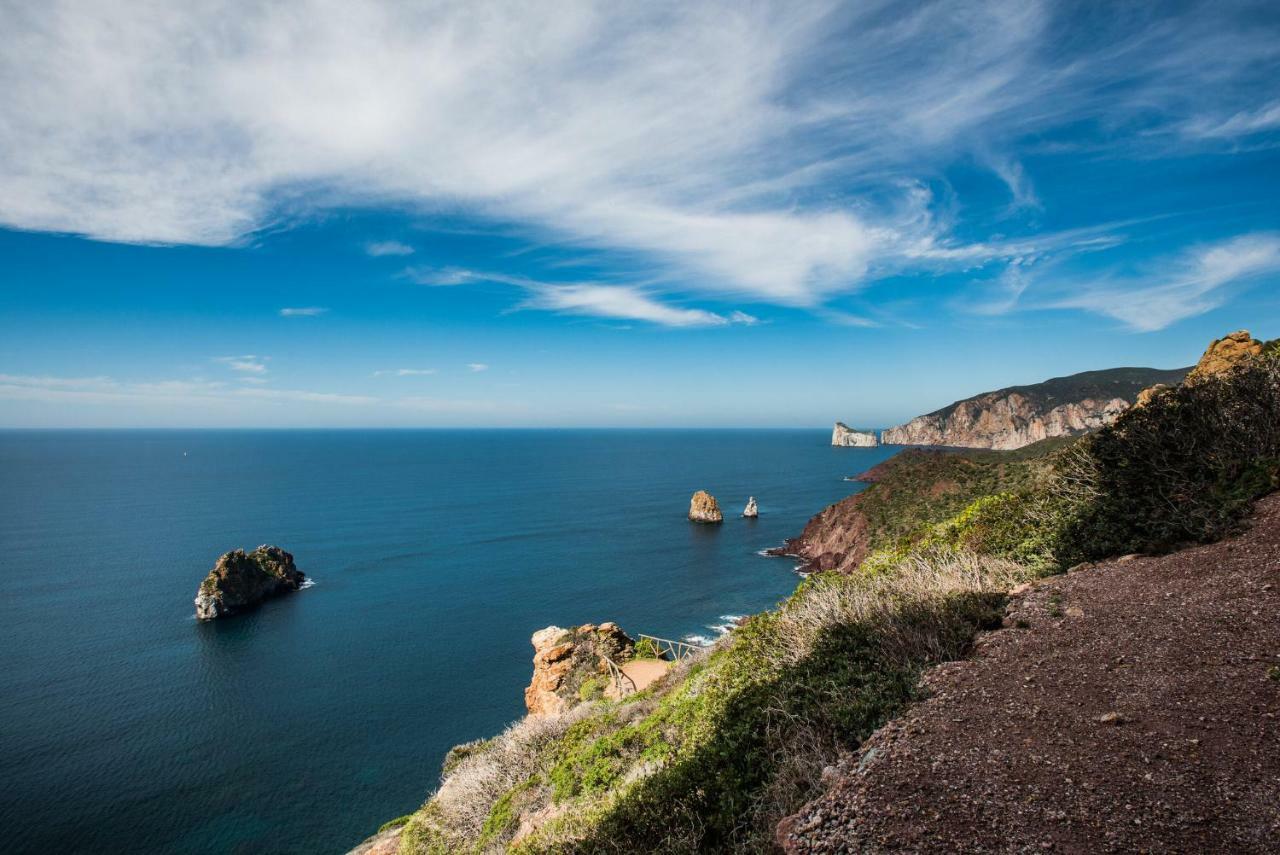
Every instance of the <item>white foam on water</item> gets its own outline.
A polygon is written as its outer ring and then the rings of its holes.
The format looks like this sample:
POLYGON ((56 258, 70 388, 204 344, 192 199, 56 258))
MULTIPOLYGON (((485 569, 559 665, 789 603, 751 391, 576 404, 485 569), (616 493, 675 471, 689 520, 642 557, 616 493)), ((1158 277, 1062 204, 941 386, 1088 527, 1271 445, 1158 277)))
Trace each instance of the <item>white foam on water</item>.
POLYGON ((314 579, 308 578, 301 583, 298 590, 302 590, 307 589, 312 587, 316 584, 314 579))
POLYGON ((707 647, 714 643, 714 639, 706 635, 692 634, 687 634, 683 636, 682 640, 690 644, 702 647, 707 647))

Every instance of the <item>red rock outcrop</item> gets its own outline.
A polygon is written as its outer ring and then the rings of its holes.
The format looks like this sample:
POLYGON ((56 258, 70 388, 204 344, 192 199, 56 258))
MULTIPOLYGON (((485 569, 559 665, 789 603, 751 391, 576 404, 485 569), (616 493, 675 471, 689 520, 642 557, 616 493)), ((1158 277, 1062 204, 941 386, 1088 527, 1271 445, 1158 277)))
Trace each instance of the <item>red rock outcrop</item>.
POLYGON ((1195 383, 1210 377, 1228 372, 1236 366, 1243 362, 1261 355, 1263 351, 1263 342, 1252 338, 1248 330, 1240 330, 1212 342, 1206 350, 1195 367, 1186 378, 1186 383, 1195 383))
POLYGON ((571 629, 549 626, 533 634, 531 642, 535 650, 533 677, 525 692, 526 708, 531 715, 553 715, 560 714, 579 702, 579 689, 589 679, 607 674, 607 667, 601 657, 606 656, 618 663, 631 659, 636 643, 614 623, 606 622, 599 625, 588 624, 571 629))

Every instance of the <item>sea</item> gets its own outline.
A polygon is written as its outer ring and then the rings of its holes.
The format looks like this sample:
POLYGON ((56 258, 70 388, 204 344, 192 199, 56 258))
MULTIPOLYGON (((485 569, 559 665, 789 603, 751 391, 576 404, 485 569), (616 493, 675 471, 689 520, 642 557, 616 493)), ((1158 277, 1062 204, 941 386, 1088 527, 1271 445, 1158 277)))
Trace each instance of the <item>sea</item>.
POLYGON ((531 633, 545 626, 616 620, 627 632, 707 642, 729 629, 736 617, 769 608, 798 583, 793 560, 758 554, 798 533, 811 515, 863 486, 845 479, 891 456, 893 448, 832 448, 827 430, 238 430, 0 431, 0 848, 9 853, 343 853, 388 820, 416 809, 438 784, 441 760, 451 745, 494 734, 524 714, 523 691, 531 676, 531 633), (274 543, 290 551, 312 584, 243 615, 211 622, 195 621, 192 601, 199 583, 223 551, 274 543), (699 488, 716 495, 726 516, 719 527, 692 524, 686 520, 689 498, 699 488), (739 517, 751 495, 759 499, 759 519, 739 517))

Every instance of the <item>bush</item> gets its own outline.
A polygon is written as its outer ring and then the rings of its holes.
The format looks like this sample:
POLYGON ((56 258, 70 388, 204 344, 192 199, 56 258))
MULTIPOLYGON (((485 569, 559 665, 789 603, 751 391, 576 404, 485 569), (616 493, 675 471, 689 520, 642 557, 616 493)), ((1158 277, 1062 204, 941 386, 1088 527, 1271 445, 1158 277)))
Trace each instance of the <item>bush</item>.
POLYGON ((1087 438, 1079 454, 1064 459, 1058 469, 1058 489, 1070 495, 1075 512, 1064 519, 1057 537, 1063 561, 1094 559, 1124 552, 1162 552, 1192 542, 1210 542, 1231 532, 1256 498, 1276 488, 1280 462, 1280 362, 1262 358, 1245 364, 1228 373, 1163 391, 1143 406, 1130 409, 1113 425, 1087 438))

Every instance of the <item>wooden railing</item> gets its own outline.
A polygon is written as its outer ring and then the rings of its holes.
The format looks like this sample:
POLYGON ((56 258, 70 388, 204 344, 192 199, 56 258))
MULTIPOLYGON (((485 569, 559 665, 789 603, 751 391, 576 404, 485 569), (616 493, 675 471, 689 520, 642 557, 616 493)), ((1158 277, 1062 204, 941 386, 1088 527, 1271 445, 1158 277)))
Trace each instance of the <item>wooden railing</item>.
POLYGON ((660 658, 666 658, 675 661, 691 657, 705 648, 682 641, 678 641, 642 634, 637 637, 641 640, 648 640, 654 648, 660 658))
POLYGON ((637 688, 634 680, 623 671, 620 666, 607 656, 601 655, 601 658, 605 663, 612 679, 619 698, 631 693, 635 692, 637 688))

